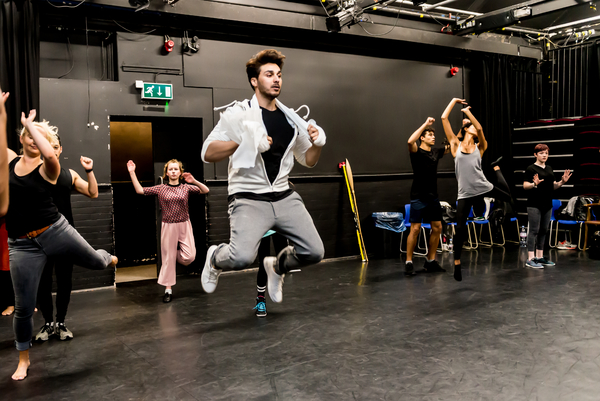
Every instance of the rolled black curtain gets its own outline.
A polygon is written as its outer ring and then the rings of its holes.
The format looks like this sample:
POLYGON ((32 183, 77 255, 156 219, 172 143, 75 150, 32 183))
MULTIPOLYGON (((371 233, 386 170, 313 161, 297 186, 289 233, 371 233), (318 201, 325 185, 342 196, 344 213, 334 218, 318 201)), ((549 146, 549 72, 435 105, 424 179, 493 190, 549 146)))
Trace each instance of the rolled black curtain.
POLYGON ((40 39, 39 18, 37 9, 32 0, 0 0, 0 84, 4 92, 11 92, 6 105, 8 118, 7 124, 8 146, 16 151, 20 146, 18 137, 16 133, 20 126, 20 115, 23 110, 27 114, 29 109, 39 109, 39 89, 40 39))

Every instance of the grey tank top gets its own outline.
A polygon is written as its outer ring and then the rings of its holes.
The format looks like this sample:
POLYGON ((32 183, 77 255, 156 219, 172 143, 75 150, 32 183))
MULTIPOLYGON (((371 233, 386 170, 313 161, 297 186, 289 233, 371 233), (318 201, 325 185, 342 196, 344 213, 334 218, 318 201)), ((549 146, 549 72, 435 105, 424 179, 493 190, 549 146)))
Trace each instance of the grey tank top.
POLYGON ((461 148, 462 142, 458 147, 455 159, 455 172, 458 183, 458 194, 457 199, 464 199, 481 195, 492 190, 494 186, 484 176, 481 166, 481 154, 477 145, 471 154, 462 153, 461 148))

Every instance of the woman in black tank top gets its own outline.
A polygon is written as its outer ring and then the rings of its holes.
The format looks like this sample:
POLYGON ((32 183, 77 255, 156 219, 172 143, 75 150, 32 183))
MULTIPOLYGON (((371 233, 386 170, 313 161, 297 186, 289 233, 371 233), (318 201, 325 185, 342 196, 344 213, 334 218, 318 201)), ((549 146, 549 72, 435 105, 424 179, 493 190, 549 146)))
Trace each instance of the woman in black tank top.
POLYGON ((11 274, 16 298, 14 322, 15 341, 19 356, 19 363, 12 380, 22 380, 26 377, 29 364, 29 352, 33 331, 33 315, 39 282, 48 257, 63 255, 72 258, 76 264, 93 269, 102 269, 117 264, 117 259, 104 250, 95 251, 67 221, 58 211, 52 200, 50 192, 51 185, 55 184, 60 173, 60 163, 46 137, 54 135, 57 129, 46 122, 34 123, 36 113, 33 109, 26 119, 23 113, 21 120, 23 127, 20 140, 23 147, 23 156, 19 157, 12 150, 8 150, 10 202, 6 219, 9 241, 11 274), (44 156, 43 162, 40 155, 44 156))

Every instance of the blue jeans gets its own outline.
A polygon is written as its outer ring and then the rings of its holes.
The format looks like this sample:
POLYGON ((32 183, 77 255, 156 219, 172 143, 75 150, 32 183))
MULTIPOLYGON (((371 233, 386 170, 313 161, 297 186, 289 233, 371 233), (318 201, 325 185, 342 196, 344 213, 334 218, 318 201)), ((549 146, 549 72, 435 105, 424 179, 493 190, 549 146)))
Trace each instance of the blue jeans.
POLYGON ((30 349, 33 332, 33 315, 39 283, 48 257, 63 256, 70 258, 75 264, 92 269, 104 269, 112 263, 112 256, 104 250, 94 250, 68 222, 62 215, 59 220, 36 238, 8 239, 11 275, 15 294, 15 313, 13 323, 17 351, 24 351, 30 349))

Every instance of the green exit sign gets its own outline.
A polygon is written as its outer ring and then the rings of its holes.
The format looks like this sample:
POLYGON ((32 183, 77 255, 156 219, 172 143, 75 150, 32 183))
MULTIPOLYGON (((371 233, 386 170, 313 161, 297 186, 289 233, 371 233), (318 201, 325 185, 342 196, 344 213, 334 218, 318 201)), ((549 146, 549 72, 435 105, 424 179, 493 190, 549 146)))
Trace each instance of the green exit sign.
POLYGON ((173 99, 173 89, 171 84, 144 83, 143 82, 142 99, 156 99, 169 100, 173 99))

